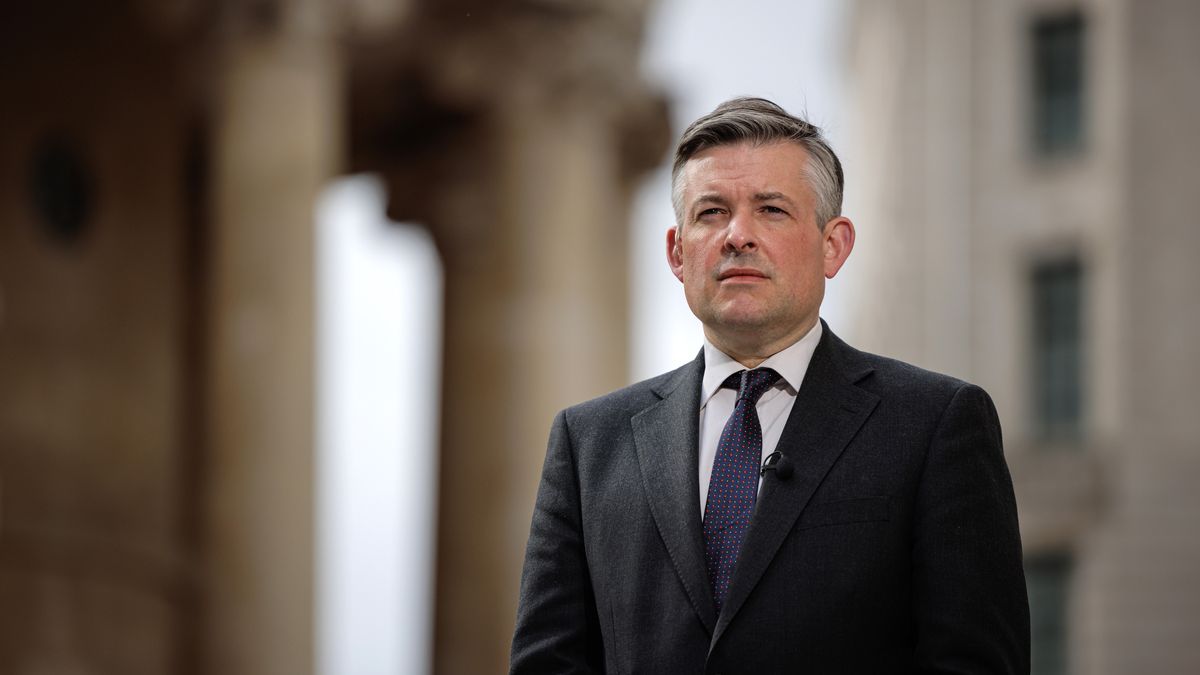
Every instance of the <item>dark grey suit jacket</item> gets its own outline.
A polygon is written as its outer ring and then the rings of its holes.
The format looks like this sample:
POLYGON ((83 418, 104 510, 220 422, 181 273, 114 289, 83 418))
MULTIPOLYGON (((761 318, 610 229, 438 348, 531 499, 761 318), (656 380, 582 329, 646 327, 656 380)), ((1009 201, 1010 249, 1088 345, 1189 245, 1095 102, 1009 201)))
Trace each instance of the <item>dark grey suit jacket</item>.
POLYGON ((1029 669, 1029 618, 1015 503, 995 409, 986 393, 975 386, 851 348, 825 327, 777 448, 794 463, 794 474, 785 480, 767 473, 722 614, 716 614, 705 569, 697 478, 699 395, 704 365, 702 356, 680 369, 561 412, 554 421, 527 548, 511 662, 512 673, 925 673, 1027 673, 1029 669))

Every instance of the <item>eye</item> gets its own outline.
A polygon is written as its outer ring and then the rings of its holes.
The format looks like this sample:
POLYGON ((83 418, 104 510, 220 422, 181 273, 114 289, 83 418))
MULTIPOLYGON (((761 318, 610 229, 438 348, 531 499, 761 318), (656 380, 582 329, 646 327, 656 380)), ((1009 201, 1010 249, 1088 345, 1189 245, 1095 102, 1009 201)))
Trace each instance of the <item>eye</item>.
POLYGON ((776 215, 786 215, 787 212, 781 208, 777 206, 771 205, 765 205, 760 209, 766 213, 776 215))

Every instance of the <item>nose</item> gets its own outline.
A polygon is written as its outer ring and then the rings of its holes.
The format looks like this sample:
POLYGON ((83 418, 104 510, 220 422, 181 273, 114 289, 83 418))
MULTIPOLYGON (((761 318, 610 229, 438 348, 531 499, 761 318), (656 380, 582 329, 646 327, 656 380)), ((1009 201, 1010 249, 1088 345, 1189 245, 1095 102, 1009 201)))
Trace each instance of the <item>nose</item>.
POLYGON ((757 247, 757 240, 753 219, 749 215, 735 214, 728 222, 724 246, 727 252, 736 253, 750 251, 757 247))

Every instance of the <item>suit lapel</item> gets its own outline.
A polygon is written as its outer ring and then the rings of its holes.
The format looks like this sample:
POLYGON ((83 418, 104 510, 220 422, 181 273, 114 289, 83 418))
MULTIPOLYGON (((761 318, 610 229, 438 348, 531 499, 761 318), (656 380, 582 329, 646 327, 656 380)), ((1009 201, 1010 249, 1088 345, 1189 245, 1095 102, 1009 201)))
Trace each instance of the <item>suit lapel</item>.
POLYGON ((729 592, 710 644, 715 644, 760 579, 813 494, 839 456, 878 403, 876 396, 853 384, 868 372, 849 373, 843 367, 843 357, 854 352, 825 327, 822 339, 814 353, 777 448, 792 461, 795 468, 793 476, 785 482, 769 476, 764 482, 753 519, 745 537, 729 592))
POLYGON ((657 393, 664 398, 631 419, 644 490, 656 526, 665 544, 676 572, 695 611, 711 635, 714 629, 716 616, 703 556, 703 543, 698 488, 698 436, 699 400, 704 361, 702 355, 684 368, 657 393))

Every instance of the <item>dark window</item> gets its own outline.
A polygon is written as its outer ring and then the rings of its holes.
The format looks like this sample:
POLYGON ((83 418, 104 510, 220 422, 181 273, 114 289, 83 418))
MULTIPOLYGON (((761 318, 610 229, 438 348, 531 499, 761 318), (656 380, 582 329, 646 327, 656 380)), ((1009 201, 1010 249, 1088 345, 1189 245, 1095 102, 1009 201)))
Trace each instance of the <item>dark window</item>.
POLYGON ((1078 11, 1039 18, 1033 23, 1033 111, 1034 141, 1040 154, 1051 155, 1079 149, 1083 145, 1084 53, 1085 20, 1078 11))
POLYGON ((1083 404, 1082 397, 1082 317, 1083 269, 1078 258, 1073 257, 1037 264, 1033 271, 1033 397, 1035 426, 1039 436, 1047 440, 1076 440, 1080 435, 1083 404))
POLYGON ((1031 556, 1025 563, 1025 568, 1030 607, 1032 651, 1031 656, 1031 675, 1064 675, 1067 671, 1067 641, 1068 636, 1067 613, 1072 563, 1070 556, 1060 553, 1031 556))

